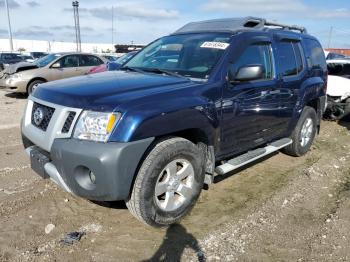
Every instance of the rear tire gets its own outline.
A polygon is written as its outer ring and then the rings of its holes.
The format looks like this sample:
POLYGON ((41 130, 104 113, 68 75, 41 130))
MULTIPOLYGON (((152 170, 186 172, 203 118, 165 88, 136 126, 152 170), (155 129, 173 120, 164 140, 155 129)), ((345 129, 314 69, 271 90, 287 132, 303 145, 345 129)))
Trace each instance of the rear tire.
POLYGON ((46 81, 40 80, 35 80, 33 81, 28 85, 27 90, 27 95, 30 95, 33 91, 37 85, 44 83, 46 81))
POLYGON ((176 222, 187 214, 191 210, 199 196, 204 182, 204 167, 203 154, 199 147, 188 140, 178 137, 174 137, 160 142, 152 149, 143 162, 137 174, 130 198, 126 203, 129 210, 137 219, 146 224, 151 226, 158 227, 166 226, 176 222))
POLYGON ((317 127, 317 115, 315 109, 311 107, 306 106, 303 111, 300 117, 291 137, 293 143, 284 148, 282 151, 287 154, 293 156, 301 156, 307 153, 311 146, 316 135, 317 127))

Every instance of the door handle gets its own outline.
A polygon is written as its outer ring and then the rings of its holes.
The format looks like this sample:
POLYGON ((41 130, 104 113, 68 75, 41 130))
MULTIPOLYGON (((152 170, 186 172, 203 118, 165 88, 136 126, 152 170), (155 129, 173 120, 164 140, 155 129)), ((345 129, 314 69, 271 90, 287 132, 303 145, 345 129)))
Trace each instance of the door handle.
POLYGON ((280 94, 280 90, 272 90, 268 91, 261 91, 261 97, 264 97, 269 95, 273 95, 280 94))
POLYGON ((268 91, 261 91, 261 96, 266 96, 268 93, 268 91))
POLYGON ((280 94, 280 90, 273 90, 268 93, 272 95, 276 94, 280 94))

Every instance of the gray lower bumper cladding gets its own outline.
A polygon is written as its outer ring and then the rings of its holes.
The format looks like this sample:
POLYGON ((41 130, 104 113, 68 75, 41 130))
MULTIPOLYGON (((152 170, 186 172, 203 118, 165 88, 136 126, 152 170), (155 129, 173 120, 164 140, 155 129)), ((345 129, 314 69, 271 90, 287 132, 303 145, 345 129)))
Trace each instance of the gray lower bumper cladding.
MULTIPOLYGON (((100 201, 105 201, 126 200, 129 196, 129 194, 137 167, 145 152, 155 138, 146 139, 127 143, 102 143, 86 141, 82 141, 74 139, 55 139, 50 152, 50 162, 44 164, 44 169, 47 175, 55 182, 65 190, 83 198, 100 201)), ((30 155, 30 151, 34 149, 36 145, 26 148, 27 153, 30 155)))

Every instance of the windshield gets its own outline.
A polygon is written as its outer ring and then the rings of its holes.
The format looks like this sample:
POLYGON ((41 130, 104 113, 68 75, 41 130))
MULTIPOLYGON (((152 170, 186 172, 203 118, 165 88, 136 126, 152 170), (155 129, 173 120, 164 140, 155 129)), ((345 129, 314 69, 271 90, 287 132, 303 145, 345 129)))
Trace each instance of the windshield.
POLYGON ((229 45, 230 38, 230 34, 224 33, 202 33, 200 34, 190 34, 166 36, 154 42, 139 52, 128 62, 123 66, 126 68, 134 68, 147 71, 147 69, 157 69, 164 70, 178 74, 185 77, 206 79, 209 78, 211 71, 222 56, 229 45))
POLYGON ((43 67, 47 65, 62 55, 60 54, 50 54, 38 59, 38 60, 35 61, 35 64, 39 67, 43 67))
POLYGON ((116 61, 118 64, 123 64, 135 54, 134 52, 129 52, 131 53, 127 53, 118 58, 116 61))

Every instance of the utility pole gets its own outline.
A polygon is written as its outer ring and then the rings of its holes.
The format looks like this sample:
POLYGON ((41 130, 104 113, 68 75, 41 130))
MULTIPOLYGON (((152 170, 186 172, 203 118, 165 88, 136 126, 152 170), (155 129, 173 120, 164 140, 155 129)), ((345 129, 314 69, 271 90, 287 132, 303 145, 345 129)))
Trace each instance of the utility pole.
POLYGON ((333 30, 333 26, 330 27, 328 42, 328 50, 330 47, 331 41, 333 30))
POLYGON ((10 51, 13 51, 13 46, 12 31, 11 27, 10 16, 9 9, 8 0, 5 0, 6 10, 7 10, 8 26, 9 41, 10 47, 10 51))
POLYGON ((77 2, 76 0, 77 6, 76 12, 77 14, 77 26, 78 32, 79 48, 79 52, 81 52, 81 40, 80 27, 79 12, 79 8, 78 10, 79 4, 78 0, 77 2))
POLYGON ((81 41, 80 30, 79 13, 78 9, 79 5, 79 2, 77 1, 73 1, 72 3, 74 15, 75 29, 76 42, 77 48, 77 52, 81 52, 81 41))
POLYGON ((114 43, 114 6, 112 6, 112 47, 114 43))
POLYGON ((76 11, 75 2, 73 1, 72 3, 74 15, 75 32, 76 44, 76 49, 77 53, 79 49, 78 39, 77 30, 77 24, 76 15, 76 11))

